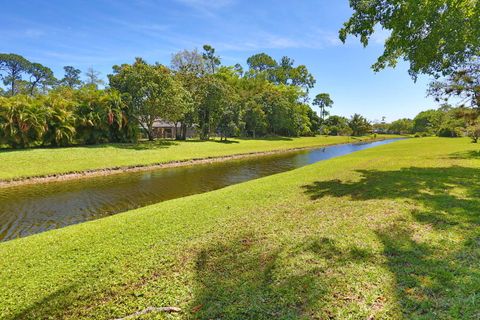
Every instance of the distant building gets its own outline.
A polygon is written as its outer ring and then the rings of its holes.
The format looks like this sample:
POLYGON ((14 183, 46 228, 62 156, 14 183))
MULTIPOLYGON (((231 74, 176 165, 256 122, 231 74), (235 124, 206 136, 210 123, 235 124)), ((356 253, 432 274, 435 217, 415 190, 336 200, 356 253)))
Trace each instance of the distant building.
MULTIPOLYGON (((158 119, 153 124, 153 130, 155 138, 170 139, 174 139, 176 136, 177 130, 181 130, 179 125, 178 129, 175 124, 175 123, 158 119)), ((195 128, 191 127, 187 128, 187 132, 186 137, 189 138, 193 137, 195 134, 195 128)))

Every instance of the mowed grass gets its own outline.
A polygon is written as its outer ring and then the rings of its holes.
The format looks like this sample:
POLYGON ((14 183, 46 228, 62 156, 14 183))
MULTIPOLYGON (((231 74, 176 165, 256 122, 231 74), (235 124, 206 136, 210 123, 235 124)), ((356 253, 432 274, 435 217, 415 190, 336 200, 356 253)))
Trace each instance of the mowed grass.
POLYGON ((466 139, 422 138, 401 141, 322 162, 295 170, 206 193, 165 202, 111 217, 0 244, 0 319, 111 319, 123 317, 148 307, 176 306, 183 310, 179 313, 150 313, 138 319, 480 319, 480 148, 466 139))
MULTIPOLYGON (((136 144, 109 144, 94 146, 63 148, 41 148, 22 150, 0 150, 0 180, 7 180, 86 171, 91 170, 133 166, 154 164, 193 159, 224 156, 246 153, 259 152, 336 144, 373 139, 373 136, 359 137, 335 137, 318 136, 316 137, 288 138, 281 137, 262 139, 232 139, 226 142, 189 140, 185 141, 160 140, 153 142, 144 142, 136 144)), ((392 137, 392 136, 378 136, 380 139, 392 137)))

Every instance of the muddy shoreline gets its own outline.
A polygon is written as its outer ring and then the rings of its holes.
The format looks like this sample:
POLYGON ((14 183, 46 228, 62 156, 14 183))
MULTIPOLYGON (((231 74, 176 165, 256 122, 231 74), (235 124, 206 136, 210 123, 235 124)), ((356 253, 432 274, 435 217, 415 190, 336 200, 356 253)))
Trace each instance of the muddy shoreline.
MULTIPOLYGON (((225 156, 198 158, 160 163, 156 163, 143 165, 137 165, 99 169, 95 169, 78 172, 71 172, 41 176, 28 177, 9 180, 0 180, 0 189, 9 187, 29 185, 53 182, 74 180, 125 173, 147 171, 159 169, 191 166, 201 164, 215 163, 248 158, 265 156, 298 151, 315 149, 319 148, 345 144, 356 143, 354 142, 347 142, 345 143, 293 148, 259 152, 255 152, 236 154, 225 156)), ((359 143, 381 141, 386 139, 372 139, 370 140, 357 141, 359 143)))

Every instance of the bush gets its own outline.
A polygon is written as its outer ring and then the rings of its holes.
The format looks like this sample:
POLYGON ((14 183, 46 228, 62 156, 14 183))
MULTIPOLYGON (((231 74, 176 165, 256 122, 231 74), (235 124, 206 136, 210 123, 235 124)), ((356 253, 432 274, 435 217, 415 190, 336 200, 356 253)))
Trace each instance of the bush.
POLYGON ((442 126, 437 132, 437 136, 442 137, 459 137, 463 136, 463 132, 462 132, 461 128, 456 127, 454 128, 447 126, 442 126))

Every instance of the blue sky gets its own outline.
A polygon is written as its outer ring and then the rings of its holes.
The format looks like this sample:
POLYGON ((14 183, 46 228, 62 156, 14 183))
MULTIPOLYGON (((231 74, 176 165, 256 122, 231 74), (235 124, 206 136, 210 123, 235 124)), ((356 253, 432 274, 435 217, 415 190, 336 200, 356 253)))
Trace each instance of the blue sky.
POLYGON ((84 71, 90 66, 101 72, 103 77, 110 73, 112 65, 133 62, 134 57, 140 56, 151 62, 158 62, 168 65, 172 53, 185 49, 200 48, 207 43, 215 47, 225 65, 245 64, 248 57, 256 53, 265 52, 277 59, 284 55, 291 57, 299 64, 305 64, 318 80, 310 95, 322 92, 330 93, 335 103, 332 113, 349 116, 357 111, 373 121, 385 115, 389 121, 403 117, 413 117, 418 112, 435 106, 434 100, 425 97, 428 78, 420 78, 415 84, 408 75, 406 63, 402 63, 395 69, 389 69, 376 74, 370 68, 382 50, 385 32, 376 33, 369 48, 363 48, 356 39, 351 39, 344 45, 338 39, 338 30, 351 13, 347 0, 301 0, 291 1, 257 0, 86 0, 52 0, 48 1, 32 0, 17 0, 3 3, 0 15, 3 22, 0 31, 0 52, 21 54, 30 60, 49 66, 60 79, 63 74, 63 65, 72 65, 84 71))

